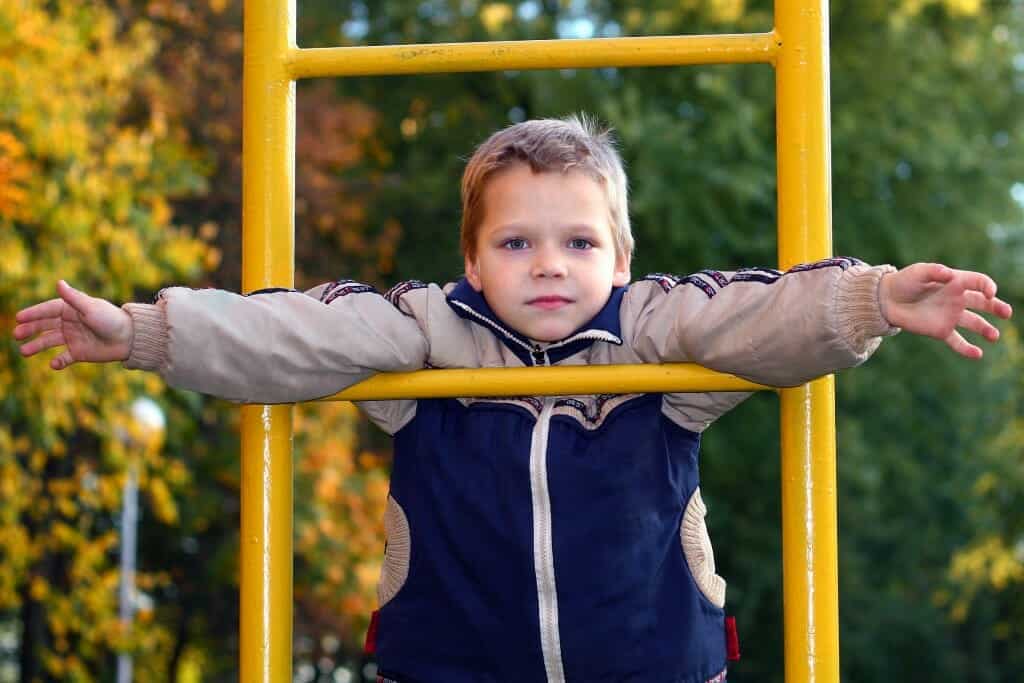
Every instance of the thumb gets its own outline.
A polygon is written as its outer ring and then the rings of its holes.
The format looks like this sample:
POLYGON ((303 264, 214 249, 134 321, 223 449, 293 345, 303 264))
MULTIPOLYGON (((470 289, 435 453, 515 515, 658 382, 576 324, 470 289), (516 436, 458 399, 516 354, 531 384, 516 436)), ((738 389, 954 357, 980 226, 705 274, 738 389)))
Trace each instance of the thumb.
POLYGON ((84 315, 91 299, 88 295, 74 288, 64 280, 59 280, 57 287, 58 293, 62 299, 80 314, 84 315))

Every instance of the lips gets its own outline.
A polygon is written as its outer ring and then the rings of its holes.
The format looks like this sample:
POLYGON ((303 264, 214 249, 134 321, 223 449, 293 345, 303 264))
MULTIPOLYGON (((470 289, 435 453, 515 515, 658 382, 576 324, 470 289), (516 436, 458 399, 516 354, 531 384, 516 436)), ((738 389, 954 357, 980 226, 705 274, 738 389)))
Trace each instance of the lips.
POLYGON ((528 305, 548 310, 559 308, 572 302, 570 298, 554 295, 548 295, 534 298, 527 301, 528 305))

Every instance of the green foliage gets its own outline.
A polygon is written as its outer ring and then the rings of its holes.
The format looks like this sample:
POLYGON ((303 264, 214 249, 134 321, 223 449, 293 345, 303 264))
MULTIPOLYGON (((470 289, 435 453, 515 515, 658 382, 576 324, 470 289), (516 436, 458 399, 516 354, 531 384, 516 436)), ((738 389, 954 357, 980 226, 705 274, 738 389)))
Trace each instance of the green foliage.
MULTIPOLYGON (((638 247, 633 273, 772 264, 775 259, 774 97, 772 68, 764 65, 408 76, 300 83, 297 146, 297 280, 300 287, 345 275, 385 283, 410 277, 444 281, 458 276, 458 180, 467 155, 494 129, 525 118, 589 110, 616 127, 627 164, 638 247)), ((239 272, 241 3, 153 1, 67 2, 0 6, 0 322, 9 330, 13 310, 50 295, 57 276, 117 301, 146 299, 162 284, 187 282, 238 288, 239 272)), ((23 667, 43 679, 96 680, 119 648, 137 653, 139 680, 232 679, 237 655, 238 410, 114 368, 78 366, 57 376, 41 362, 25 363, 10 342, 0 354, 0 462, 0 610, 25 624, 23 667), (118 630, 115 614, 114 523, 128 450, 117 436, 131 398, 142 391, 158 398, 168 413, 167 441, 144 452, 141 582, 156 604, 130 639, 118 630)), ((842 668, 846 680, 1010 682, 1024 666, 1019 644, 1024 616, 1024 537, 1020 338, 1014 323, 980 366, 957 358, 936 342, 897 336, 864 368, 838 378, 842 668)), ((1024 263, 1024 214, 1010 189, 1024 181, 1021 64, 1024 4, 1019 0, 832 0, 833 199, 836 252, 897 265, 930 259, 992 272, 1019 309, 1023 291, 1013 275, 1024 263)), ((382 540, 380 513, 386 492, 380 442, 344 405, 296 411, 296 658, 351 657, 371 602, 382 540), (324 634, 341 636, 341 652, 324 634)), ((766 31, 773 25, 769 0, 562 1, 400 0, 305 0, 300 6, 300 46, 766 31)), ((703 476, 720 571, 729 579, 729 607, 738 617, 745 659, 730 674, 737 680, 782 681, 782 624, 777 406, 772 396, 757 396, 720 421, 704 438, 703 476)))
MULTIPOLYGON (((952 355, 941 343, 901 336, 889 341, 867 367, 842 374, 838 379, 841 621, 844 677, 850 680, 931 680, 1010 681, 1022 664, 1010 643, 1019 638, 1021 542, 1021 453, 1017 395, 1021 370, 1015 323, 1002 326, 1005 340, 977 366, 952 355)), ((458 180, 464 160, 489 132, 522 118, 592 111, 617 128, 630 175, 633 222, 638 244, 633 274, 771 264, 775 261, 774 79, 767 65, 687 68, 403 76, 338 81, 338 91, 374 104, 380 115, 374 153, 349 172, 388 178, 368 201, 369 225, 397 222, 402 228, 394 277, 445 280, 458 277, 458 180)), ((833 196, 836 253, 900 265, 931 260, 992 272, 1012 304, 1022 301, 1014 270, 1021 265, 1024 216, 1010 189, 1024 177, 1024 88, 1019 69, 1024 8, 1020 2, 834 0, 831 21, 833 196)), ((455 1, 369 3, 354 1, 302 4, 300 45, 311 46, 586 36, 765 31, 772 26, 770 2, 701 0, 645 3, 489 2, 455 1)), ((711 429, 705 439, 703 474, 720 569, 730 581, 729 606, 738 616, 745 656, 733 675, 737 680, 780 681, 782 667, 778 449, 776 401, 768 396, 753 399, 711 429)))

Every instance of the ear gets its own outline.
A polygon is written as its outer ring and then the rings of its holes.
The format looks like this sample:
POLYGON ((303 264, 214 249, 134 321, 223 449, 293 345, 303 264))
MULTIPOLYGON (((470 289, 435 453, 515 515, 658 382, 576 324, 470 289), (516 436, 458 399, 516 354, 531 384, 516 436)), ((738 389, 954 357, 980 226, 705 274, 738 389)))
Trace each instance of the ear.
POLYGON ((476 292, 482 292, 482 281, 480 276, 479 267, 476 259, 472 258, 468 255, 465 256, 465 271, 466 279, 476 292))
POLYGON ((616 257, 615 269, 613 275, 612 286, 620 287, 629 284, 631 277, 630 267, 631 261, 629 255, 616 257))

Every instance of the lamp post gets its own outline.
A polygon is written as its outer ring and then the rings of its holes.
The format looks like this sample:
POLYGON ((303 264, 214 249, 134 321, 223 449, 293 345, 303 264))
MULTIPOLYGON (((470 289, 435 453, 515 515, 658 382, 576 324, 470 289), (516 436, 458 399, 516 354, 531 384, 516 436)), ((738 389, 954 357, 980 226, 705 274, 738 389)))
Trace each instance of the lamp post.
MULTIPOLYGON (((133 454, 137 450, 146 448, 162 439, 165 428, 165 416, 158 404, 149 398, 142 397, 135 400, 131 407, 131 427, 128 432, 119 434, 130 454, 128 459, 127 474, 124 485, 121 525, 119 603, 119 617, 126 631, 130 628, 136 604, 135 576, 138 512, 138 458, 133 454)), ((118 655, 117 672, 117 683, 131 683, 133 662, 130 654, 122 653, 118 655)))

